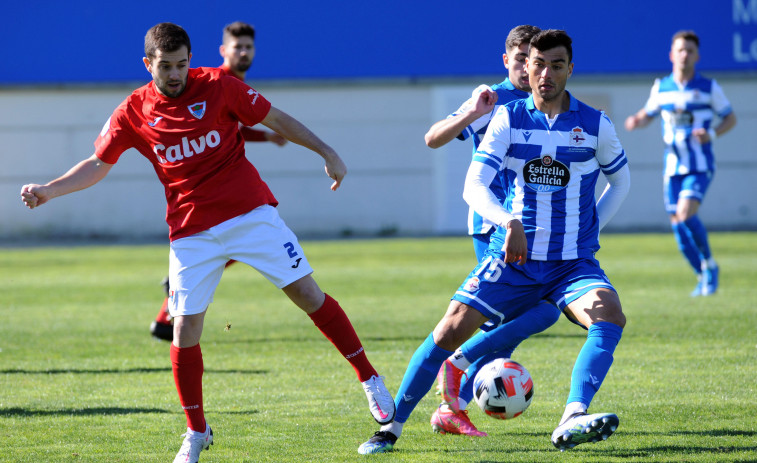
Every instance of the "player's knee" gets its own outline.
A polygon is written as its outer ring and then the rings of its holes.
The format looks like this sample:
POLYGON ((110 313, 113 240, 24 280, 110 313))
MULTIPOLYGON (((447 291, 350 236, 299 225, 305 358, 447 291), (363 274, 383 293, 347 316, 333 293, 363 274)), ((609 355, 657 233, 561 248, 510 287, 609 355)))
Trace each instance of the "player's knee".
POLYGON ((611 316, 607 317, 607 322, 612 323, 620 327, 620 328, 624 328, 626 325, 626 318, 623 312, 619 310, 615 313, 611 314, 611 316))
POLYGON ((203 313, 185 316, 179 316, 174 318, 174 344, 178 347, 190 347, 196 345, 200 340, 203 328, 204 316, 204 311, 203 313))
POLYGON ((312 277, 309 275, 290 284, 282 289, 292 302, 308 314, 315 312, 324 304, 326 298, 325 294, 320 288, 312 277))
POLYGON ((443 349, 454 350, 469 338, 486 320, 482 314, 468 305, 453 300, 444 316, 434 329, 433 336, 435 344, 443 349))

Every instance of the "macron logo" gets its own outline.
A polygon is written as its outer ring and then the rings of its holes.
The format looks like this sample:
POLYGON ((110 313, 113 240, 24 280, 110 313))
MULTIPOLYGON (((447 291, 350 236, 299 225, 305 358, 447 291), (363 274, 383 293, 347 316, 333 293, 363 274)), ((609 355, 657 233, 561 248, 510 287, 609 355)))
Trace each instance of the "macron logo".
POLYGON ((528 142, 532 134, 532 132, 528 131, 524 131, 523 134, 524 137, 526 142, 528 142))

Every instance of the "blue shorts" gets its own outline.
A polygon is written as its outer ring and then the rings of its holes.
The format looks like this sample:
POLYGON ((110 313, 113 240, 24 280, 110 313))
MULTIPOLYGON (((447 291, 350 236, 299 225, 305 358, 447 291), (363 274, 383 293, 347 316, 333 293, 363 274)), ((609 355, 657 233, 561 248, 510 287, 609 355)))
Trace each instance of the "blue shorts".
POLYGON ((480 328, 487 331, 514 318, 535 306, 544 299, 555 305, 563 311, 571 303, 592 290, 600 288, 616 291, 595 258, 582 258, 564 261, 541 261, 529 260, 522 266, 512 263, 506 265, 502 259, 503 253, 490 250, 457 290, 452 299, 467 304, 480 312, 491 321, 480 328))
POLYGON ((670 214, 675 214, 678 200, 688 198, 695 199, 701 204, 708 188, 712 180, 713 172, 698 172, 690 174, 670 176, 664 179, 664 192, 665 210, 670 214))
POLYGON ((472 234, 474 249, 477 261, 479 261, 483 259, 487 250, 489 246, 491 237, 497 227, 492 227, 487 233, 483 234, 472 234))

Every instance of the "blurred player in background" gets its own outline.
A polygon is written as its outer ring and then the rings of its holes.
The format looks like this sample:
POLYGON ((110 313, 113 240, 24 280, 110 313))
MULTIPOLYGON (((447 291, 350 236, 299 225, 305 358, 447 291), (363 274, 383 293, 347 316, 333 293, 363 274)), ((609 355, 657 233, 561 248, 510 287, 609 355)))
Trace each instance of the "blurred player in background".
POLYGON ((46 185, 28 184, 21 188, 21 200, 31 209, 57 197, 90 187, 103 179, 126 150, 136 148, 151 164, 165 189, 170 242, 169 269, 170 289, 169 309, 174 317, 174 337, 170 350, 174 378, 181 405, 185 412, 188 431, 174 462, 197 462, 201 451, 213 444, 213 434, 206 422, 203 407, 203 357, 199 343, 206 312, 228 260, 235 259, 253 267, 284 292, 296 306, 303 310, 353 367, 368 399, 370 413, 379 424, 391 421, 395 413, 394 401, 369 360, 349 319, 336 300, 323 292, 312 277, 312 270, 296 237, 278 215, 276 199, 245 155, 245 145, 239 134, 239 124, 250 126, 260 123, 291 141, 311 150, 325 159, 325 173, 334 180, 331 190, 339 189, 347 168, 336 152, 297 120, 276 108, 261 94, 237 79, 224 75, 216 68, 190 68, 191 46, 189 37, 182 27, 170 23, 162 23, 150 28, 145 37, 145 66, 152 76, 150 83, 136 90, 116 108, 95 141, 95 153, 46 185))
MULTIPOLYGON (((218 49, 224 61, 219 68, 223 74, 235 77, 244 82, 246 74, 254 59, 255 53, 255 30, 253 26, 242 22, 234 22, 224 27, 222 43, 218 49)), ((155 319, 150 326, 150 332, 154 337, 168 341, 173 341, 173 328, 168 306, 169 285, 167 276, 161 284, 165 293, 165 299, 155 319)), ((286 144, 286 139, 277 133, 265 130, 256 129, 240 125, 240 131, 245 141, 250 142, 262 142, 269 141, 281 146, 286 144)), ((235 260, 230 260, 226 266, 233 264, 235 260)))
POLYGON ((664 197, 665 207, 670 216, 671 225, 680 250, 695 272, 698 282, 691 296, 707 296, 717 292, 719 268, 711 253, 706 229, 697 214, 714 174, 715 166, 712 145, 715 139, 732 129, 736 124, 736 117, 722 89, 714 79, 705 78, 695 70, 699 57, 699 37, 692 31, 679 31, 673 37, 669 57, 672 64, 672 73, 666 77, 655 81, 645 107, 626 119, 625 126, 628 131, 647 126, 656 115, 661 115, 664 142, 666 146, 664 164, 664 197), (722 119, 716 127, 714 123, 715 115, 722 119))
MULTIPOLYGON (((478 370, 496 357, 511 357, 514 350, 523 340, 546 329, 559 320, 560 310, 554 305, 545 301, 528 311, 487 332, 481 332, 468 341, 443 363, 438 376, 439 387, 443 401, 431 417, 431 425, 436 432, 477 436, 487 436, 473 425, 467 414, 466 408, 473 398, 473 381, 478 370), (490 350, 495 345, 496 352, 480 356, 478 352, 482 349, 490 350)), ((472 138, 474 156, 490 122, 500 107, 512 101, 528 97, 531 90, 525 66, 530 40, 541 29, 530 25, 520 25, 511 30, 506 39, 506 53, 502 55, 508 78, 492 87, 481 86, 474 90, 472 97, 446 118, 434 124, 425 135, 426 144, 432 148, 441 147, 455 138, 462 140, 472 138)), ((472 236, 477 262, 483 259, 496 225, 479 214, 471 206, 468 217, 468 233, 472 236)), ((488 189, 502 202, 506 197, 501 178, 495 176, 488 189)))
MULTIPOLYGON (((616 212, 630 188, 630 175, 626 157, 610 120, 605 114, 576 100, 564 87, 573 70, 571 38, 563 31, 545 29, 531 39, 526 69, 533 95, 501 107, 492 120, 467 173, 463 195, 468 204, 497 226, 484 259, 476 266, 453 296, 446 313, 412 357, 396 396, 396 416, 394 422, 385 425, 357 450, 361 454, 383 453, 392 450, 414 408, 430 388, 443 362, 485 322, 501 323, 529 310, 545 299, 557 304, 572 321, 588 329, 587 338, 574 364, 569 395, 564 413, 551 438, 553 445, 561 450, 583 443, 607 439, 620 424, 617 415, 610 413, 588 414, 588 408, 609 370, 626 321, 617 293, 594 256, 599 247, 599 230, 616 212), (507 198, 504 203, 491 192, 489 186, 496 175, 503 177, 507 198), (597 202, 593 193, 600 173, 608 179, 608 186, 597 202)), ((556 362, 564 358, 564 353, 556 352, 556 362)))

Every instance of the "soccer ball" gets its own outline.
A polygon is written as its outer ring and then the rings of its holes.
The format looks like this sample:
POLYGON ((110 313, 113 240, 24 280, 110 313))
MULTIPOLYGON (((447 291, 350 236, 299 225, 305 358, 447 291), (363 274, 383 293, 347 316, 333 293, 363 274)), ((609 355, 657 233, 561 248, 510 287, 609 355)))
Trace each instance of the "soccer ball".
POLYGON ((534 389, 532 378, 526 368, 520 364, 508 358, 498 358, 488 363, 479 370, 474 379, 474 399, 481 409, 488 415, 497 419, 510 419, 521 415, 528 407, 532 400, 534 389))

